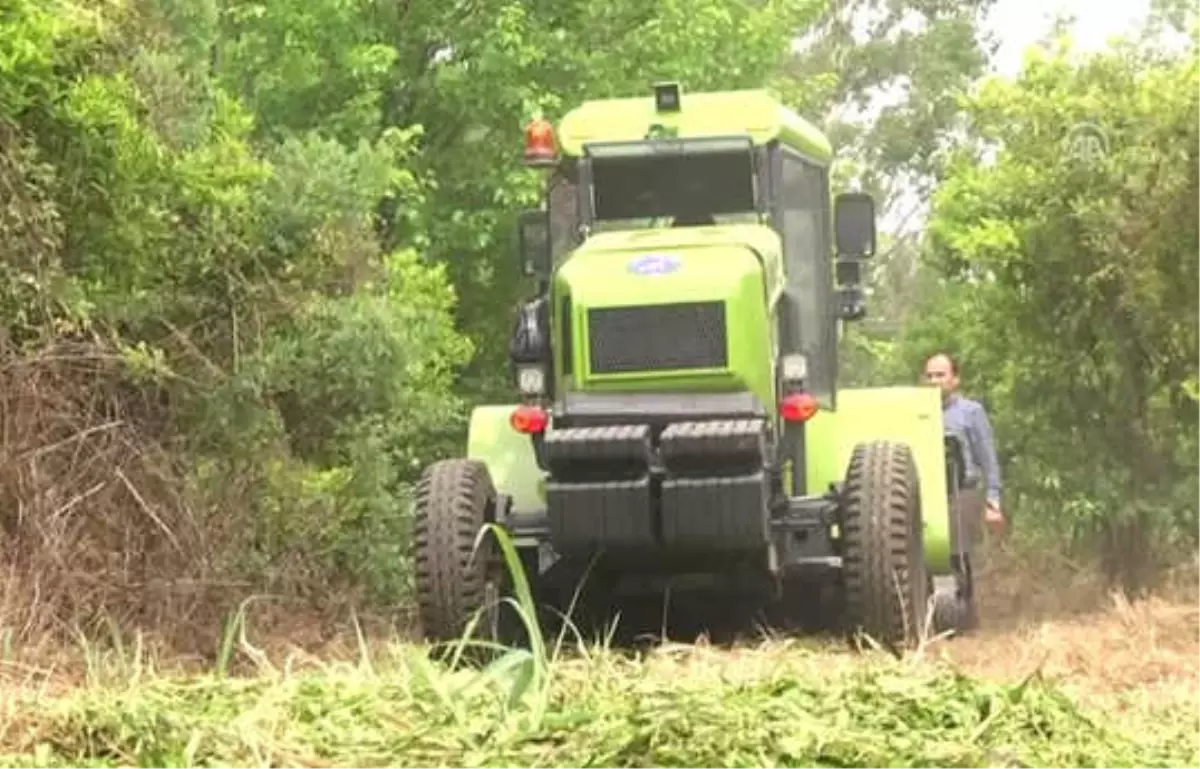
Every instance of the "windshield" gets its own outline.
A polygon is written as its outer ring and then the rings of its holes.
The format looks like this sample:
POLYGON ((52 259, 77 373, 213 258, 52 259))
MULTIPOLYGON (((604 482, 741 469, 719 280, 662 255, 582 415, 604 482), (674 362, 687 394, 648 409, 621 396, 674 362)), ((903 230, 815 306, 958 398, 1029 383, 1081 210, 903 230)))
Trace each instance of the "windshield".
POLYGON ((593 158, 591 171, 594 218, 598 229, 607 229, 606 222, 641 223, 644 227, 666 220, 681 226, 709 224, 733 220, 752 220, 756 218, 754 187, 754 167, 751 153, 743 150, 676 155, 593 158))

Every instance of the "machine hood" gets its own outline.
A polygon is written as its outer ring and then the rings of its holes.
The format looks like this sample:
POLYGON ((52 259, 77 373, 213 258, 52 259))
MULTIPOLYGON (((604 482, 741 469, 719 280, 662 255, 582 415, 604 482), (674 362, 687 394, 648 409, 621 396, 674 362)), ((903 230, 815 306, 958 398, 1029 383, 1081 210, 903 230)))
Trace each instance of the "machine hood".
POLYGON ((614 233, 594 236, 568 258, 555 275, 555 292, 565 313, 563 332, 571 338, 567 348, 573 388, 588 390, 667 390, 684 385, 697 389, 769 389, 772 373, 762 362, 770 360, 773 343, 771 312, 783 289, 778 238, 768 229, 756 226, 735 226, 614 233))
POLYGON ((599 234, 590 238, 560 267, 557 277, 560 286, 568 291, 577 306, 602 307, 648 305, 723 299, 755 292, 768 307, 773 305, 783 287, 783 275, 778 237, 767 228, 756 225, 731 225, 722 227, 655 230, 599 234))

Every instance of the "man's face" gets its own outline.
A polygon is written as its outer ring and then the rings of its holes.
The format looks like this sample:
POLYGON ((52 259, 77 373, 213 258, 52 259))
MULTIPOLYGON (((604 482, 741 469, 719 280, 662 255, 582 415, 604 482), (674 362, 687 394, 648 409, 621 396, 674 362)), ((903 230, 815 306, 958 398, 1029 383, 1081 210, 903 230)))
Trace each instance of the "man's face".
POLYGON ((950 361, 944 355, 937 355, 932 357, 926 362, 924 375, 927 383, 934 385, 940 388, 944 397, 952 393, 958 388, 959 378, 953 371, 950 361))

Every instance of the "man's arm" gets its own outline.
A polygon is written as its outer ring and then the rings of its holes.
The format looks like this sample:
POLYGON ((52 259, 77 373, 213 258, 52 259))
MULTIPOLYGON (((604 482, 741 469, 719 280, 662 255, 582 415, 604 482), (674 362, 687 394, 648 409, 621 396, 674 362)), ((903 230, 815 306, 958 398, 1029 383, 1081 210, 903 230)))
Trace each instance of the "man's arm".
POLYGON ((978 460, 986 479, 987 499, 988 503, 998 508, 1000 504, 1000 498, 1002 487, 1001 475, 994 445, 994 434, 985 408, 980 404, 974 411, 970 424, 972 430, 975 434, 975 443, 980 453, 978 460))

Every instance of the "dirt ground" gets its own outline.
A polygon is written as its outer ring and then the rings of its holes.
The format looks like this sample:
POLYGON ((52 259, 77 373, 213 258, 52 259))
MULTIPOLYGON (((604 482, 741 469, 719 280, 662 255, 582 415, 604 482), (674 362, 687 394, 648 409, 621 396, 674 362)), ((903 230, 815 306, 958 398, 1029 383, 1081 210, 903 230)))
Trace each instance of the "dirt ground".
POLYGON ((1179 568, 1155 595, 1131 603, 1118 592, 1108 590, 1094 573, 1053 555, 1040 558, 993 551, 981 571, 981 612, 983 625, 977 633, 936 645, 937 653, 945 655, 966 673, 1011 680, 1038 674, 1060 682, 1068 692, 1088 698, 1113 696, 1197 702, 1200 692, 1200 573, 1195 562, 1179 568))

